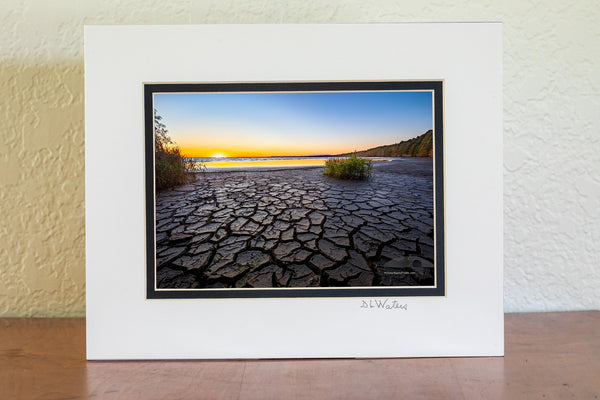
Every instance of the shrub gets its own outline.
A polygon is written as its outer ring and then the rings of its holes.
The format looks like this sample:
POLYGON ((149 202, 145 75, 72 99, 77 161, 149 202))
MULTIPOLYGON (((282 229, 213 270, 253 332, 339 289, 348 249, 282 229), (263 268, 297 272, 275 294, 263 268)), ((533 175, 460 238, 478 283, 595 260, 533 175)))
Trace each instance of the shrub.
POLYGON ((323 174, 329 176, 340 179, 357 180, 362 180, 370 178, 373 170, 372 161, 362 158, 356 156, 356 154, 354 154, 347 158, 334 158, 326 160, 323 174))
POLYGON ((168 148, 155 152, 155 169, 156 189, 159 190, 188 183, 195 179, 195 172, 200 171, 203 167, 197 167, 194 162, 188 160, 185 156, 181 154, 180 149, 176 146, 170 146, 168 148))
POLYGON ((154 116, 155 158, 155 184, 157 190, 165 189, 171 187, 188 183, 194 180, 196 175, 195 173, 204 169, 204 165, 195 163, 190 160, 183 155, 178 147, 169 136, 165 125, 161 120, 161 116, 157 115, 155 110, 154 116))

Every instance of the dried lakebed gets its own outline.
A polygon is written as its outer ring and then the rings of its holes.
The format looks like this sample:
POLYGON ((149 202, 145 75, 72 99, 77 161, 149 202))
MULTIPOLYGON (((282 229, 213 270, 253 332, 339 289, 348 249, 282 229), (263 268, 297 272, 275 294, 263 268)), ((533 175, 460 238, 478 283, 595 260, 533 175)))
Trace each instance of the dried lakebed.
POLYGON ((357 286, 409 286, 433 284, 433 189, 432 160, 428 158, 408 158, 394 161, 375 163, 374 176, 368 181, 343 181, 323 176, 320 168, 290 169, 203 173, 194 183, 158 193, 156 199, 156 275, 158 288, 242 288, 357 286))

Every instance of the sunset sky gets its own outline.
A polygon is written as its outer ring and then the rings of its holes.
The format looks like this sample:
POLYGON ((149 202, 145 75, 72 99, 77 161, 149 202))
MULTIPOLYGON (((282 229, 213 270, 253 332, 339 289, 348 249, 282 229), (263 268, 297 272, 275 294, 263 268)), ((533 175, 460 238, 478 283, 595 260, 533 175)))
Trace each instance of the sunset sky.
POLYGON ((191 93, 154 93, 154 106, 163 119, 171 137, 188 157, 214 157, 218 156, 235 157, 298 156, 345 153, 394 143, 423 134, 433 126, 432 101, 432 92, 339 92, 191 93))

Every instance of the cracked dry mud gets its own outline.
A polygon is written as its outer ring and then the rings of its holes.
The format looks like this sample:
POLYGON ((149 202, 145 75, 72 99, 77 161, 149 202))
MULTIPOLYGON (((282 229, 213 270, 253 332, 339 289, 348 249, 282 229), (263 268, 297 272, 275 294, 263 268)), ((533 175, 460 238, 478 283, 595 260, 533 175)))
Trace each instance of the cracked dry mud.
POLYGON ((214 172, 200 174, 194 183, 158 193, 156 199, 156 274, 158 288, 243 288, 358 286, 408 286, 433 284, 433 189, 432 160, 428 158, 407 158, 395 161, 374 163, 374 177, 367 181, 344 181, 323 176, 320 168, 288 169, 252 171, 214 172))

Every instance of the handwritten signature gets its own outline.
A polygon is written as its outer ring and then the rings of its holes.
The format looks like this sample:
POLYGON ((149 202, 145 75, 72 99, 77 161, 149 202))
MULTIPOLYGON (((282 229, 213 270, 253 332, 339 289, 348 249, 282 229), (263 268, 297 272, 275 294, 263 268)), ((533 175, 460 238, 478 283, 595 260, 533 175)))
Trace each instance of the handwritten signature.
POLYGON ((373 308, 377 309, 392 310, 396 309, 401 310, 407 310, 407 304, 403 304, 397 301, 399 300, 393 300, 388 298, 386 299, 381 299, 361 300, 360 308, 369 309, 373 309, 373 308))

